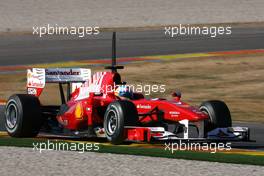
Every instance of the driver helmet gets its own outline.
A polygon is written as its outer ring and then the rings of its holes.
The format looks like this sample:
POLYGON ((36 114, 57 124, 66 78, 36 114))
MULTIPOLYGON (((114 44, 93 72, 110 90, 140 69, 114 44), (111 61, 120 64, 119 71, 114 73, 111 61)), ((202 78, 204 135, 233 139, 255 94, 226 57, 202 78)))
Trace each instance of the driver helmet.
POLYGON ((115 95, 121 98, 125 98, 132 99, 133 97, 133 93, 128 86, 124 85, 121 85, 117 87, 115 91, 115 95))

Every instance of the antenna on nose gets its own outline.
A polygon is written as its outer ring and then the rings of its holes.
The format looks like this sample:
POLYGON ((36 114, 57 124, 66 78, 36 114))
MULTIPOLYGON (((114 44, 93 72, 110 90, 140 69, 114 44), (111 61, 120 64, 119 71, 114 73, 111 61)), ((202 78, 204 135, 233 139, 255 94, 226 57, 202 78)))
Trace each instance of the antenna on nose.
POLYGON ((125 67, 123 66, 119 66, 115 64, 117 64, 116 59, 116 32, 113 32, 112 37, 112 62, 111 66, 106 66, 105 69, 111 69, 113 73, 115 72, 116 74, 117 70, 118 69, 122 69, 125 67))

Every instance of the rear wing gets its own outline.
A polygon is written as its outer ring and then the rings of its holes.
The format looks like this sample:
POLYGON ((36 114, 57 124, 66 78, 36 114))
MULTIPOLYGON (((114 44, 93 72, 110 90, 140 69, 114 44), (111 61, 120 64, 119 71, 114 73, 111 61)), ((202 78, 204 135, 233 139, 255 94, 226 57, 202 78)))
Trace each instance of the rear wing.
POLYGON ((80 84, 80 85, 85 82, 91 80, 91 71, 90 69, 78 68, 51 68, 47 69, 41 68, 33 68, 27 70, 27 90, 28 94, 31 94, 36 96, 40 96, 44 88, 46 83, 59 83, 61 87, 61 84, 68 84, 73 83, 80 84))

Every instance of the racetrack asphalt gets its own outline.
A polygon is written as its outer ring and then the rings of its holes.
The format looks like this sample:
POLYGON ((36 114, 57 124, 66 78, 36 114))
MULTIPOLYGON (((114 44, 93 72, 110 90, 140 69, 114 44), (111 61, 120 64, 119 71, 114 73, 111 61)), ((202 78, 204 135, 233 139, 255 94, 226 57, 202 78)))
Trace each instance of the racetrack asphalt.
MULTIPOLYGON (((232 142, 232 148, 244 149, 257 150, 264 150, 264 140, 263 136, 264 130, 264 124, 259 123, 239 122, 234 122, 233 125, 234 126, 249 127, 250 129, 251 140, 255 140, 257 142, 232 142)), ((4 122, 4 106, 0 106, 0 131, 5 131, 4 122)))
MULTIPOLYGON (((164 34, 164 29, 156 30, 121 32, 117 32, 117 57, 130 57, 156 55, 178 54, 187 53, 222 51, 252 49, 264 49, 264 26, 257 26, 255 27, 232 27, 232 35, 220 35, 214 38, 207 36, 191 35, 179 36, 172 38, 164 34)), ((38 63, 47 63, 61 61, 86 60, 93 59, 102 59, 111 57, 111 32, 102 32, 96 36, 89 36, 81 38, 70 36, 60 36, 56 35, 39 37, 35 35, 2 35, 0 42, 0 66, 13 65, 22 65, 38 63)))

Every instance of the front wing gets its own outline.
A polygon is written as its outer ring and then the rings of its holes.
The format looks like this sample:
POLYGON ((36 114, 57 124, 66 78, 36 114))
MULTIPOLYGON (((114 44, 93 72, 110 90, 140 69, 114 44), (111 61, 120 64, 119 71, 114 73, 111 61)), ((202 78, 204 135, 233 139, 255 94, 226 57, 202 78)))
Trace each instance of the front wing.
POLYGON ((208 141, 251 141, 250 138, 250 129, 247 127, 233 127, 221 128, 217 128, 205 134, 203 126, 203 122, 200 122, 196 124, 196 125, 199 130, 198 136, 196 137, 191 137, 190 132, 190 128, 188 120, 180 121, 180 123, 184 125, 184 128, 183 135, 180 136, 171 132, 167 131, 162 127, 140 127, 126 126, 125 129, 125 138, 129 141, 136 141, 149 142, 154 140, 155 141, 181 140, 208 141))

